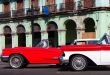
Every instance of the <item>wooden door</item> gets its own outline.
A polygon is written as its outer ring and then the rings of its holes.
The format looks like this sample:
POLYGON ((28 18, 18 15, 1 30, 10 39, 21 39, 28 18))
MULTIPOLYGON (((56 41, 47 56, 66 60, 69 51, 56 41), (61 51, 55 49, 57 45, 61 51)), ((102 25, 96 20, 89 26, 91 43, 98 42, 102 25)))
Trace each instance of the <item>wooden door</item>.
POLYGON ((18 0, 17 3, 17 10, 23 9, 24 3, 23 5, 23 0, 18 0))
POLYGON ((46 0, 46 5, 50 5, 55 4, 55 0, 46 0))
POLYGON ((82 38, 85 39, 92 38, 96 38, 96 33, 94 32, 86 32, 82 34, 82 38))
POLYGON ((68 10, 73 10, 74 8, 74 0, 65 0, 65 9, 68 10))
POLYGON ((49 8, 49 12, 55 12, 56 11, 55 0, 46 0, 46 6, 47 4, 49 8))
POLYGON ((84 0, 84 8, 90 8, 94 6, 95 1, 93 0, 84 0))
POLYGON ((10 3, 4 3, 3 6, 3 12, 5 13, 9 13, 10 11, 10 3))
POLYGON ((38 7, 38 0, 31 0, 31 4, 34 8, 38 7))

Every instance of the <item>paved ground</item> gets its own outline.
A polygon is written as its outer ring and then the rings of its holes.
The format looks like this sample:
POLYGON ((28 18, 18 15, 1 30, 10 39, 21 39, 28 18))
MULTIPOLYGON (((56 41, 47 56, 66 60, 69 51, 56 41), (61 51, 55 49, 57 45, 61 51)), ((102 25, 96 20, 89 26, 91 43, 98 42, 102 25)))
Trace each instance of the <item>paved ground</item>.
POLYGON ((0 75, 110 75, 110 68, 104 67, 91 67, 87 69, 89 70, 85 71, 82 71, 78 72, 72 71, 68 68, 67 67, 61 68, 59 68, 54 65, 30 65, 26 68, 20 69, 11 69, 8 64, 0 63, 0 75))

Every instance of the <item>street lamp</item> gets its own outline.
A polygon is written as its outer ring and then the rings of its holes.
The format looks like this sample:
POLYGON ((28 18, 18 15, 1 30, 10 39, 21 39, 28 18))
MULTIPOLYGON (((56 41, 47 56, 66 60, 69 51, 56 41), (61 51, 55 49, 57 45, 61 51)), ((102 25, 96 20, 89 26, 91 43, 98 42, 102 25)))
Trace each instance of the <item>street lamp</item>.
POLYGON ((33 46, 34 38, 33 40, 34 37, 34 29, 33 31, 34 25, 33 27, 34 23, 34 16, 33 18, 34 14, 33 4, 31 4, 31 27, 32 33, 31 31, 32 35, 32 48, 34 45, 33 46))

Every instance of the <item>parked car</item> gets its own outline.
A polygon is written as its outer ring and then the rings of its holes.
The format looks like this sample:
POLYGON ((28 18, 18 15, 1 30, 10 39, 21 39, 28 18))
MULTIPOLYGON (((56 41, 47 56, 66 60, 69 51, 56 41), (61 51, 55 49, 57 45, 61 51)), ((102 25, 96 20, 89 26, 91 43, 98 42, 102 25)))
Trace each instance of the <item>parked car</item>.
POLYGON ((96 44, 90 44, 86 43, 88 44, 74 45, 69 45, 60 47, 61 49, 62 50, 63 50, 65 55, 62 59, 63 61, 61 62, 65 63, 68 63, 73 70, 78 70, 76 71, 85 70, 88 66, 95 65, 110 65, 110 40, 109 36, 105 34, 101 39, 100 38, 96 44))
POLYGON ((48 40, 43 40, 37 45, 35 46, 37 47, 21 47, 11 48, 7 48, 3 49, 1 60, 4 62, 5 62, 9 63, 12 68, 20 68, 25 67, 29 64, 60 64, 60 57, 62 57, 62 53, 63 53, 61 49, 57 48, 50 48, 49 45, 48 40))

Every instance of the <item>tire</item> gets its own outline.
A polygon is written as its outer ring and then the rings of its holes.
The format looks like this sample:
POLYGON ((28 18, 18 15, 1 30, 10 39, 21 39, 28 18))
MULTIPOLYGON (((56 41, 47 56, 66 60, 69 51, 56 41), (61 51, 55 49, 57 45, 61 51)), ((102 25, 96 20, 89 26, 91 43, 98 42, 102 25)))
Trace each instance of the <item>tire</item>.
POLYGON ((85 70, 87 68, 88 62, 87 64, 87 59, 85 57, 80 55, 77 55, 73 57, 72 58, 70 62, 70 68, 71 66, 72 70, 79 71, 85 70))
POLYGON ((25 60, 24 59, 21 55, 15 54, 11 56, 9 60, 9 65, 10 63, 11 68, 17 69, 21 68, 25 66, 25 62, 24 64, 25 60))

